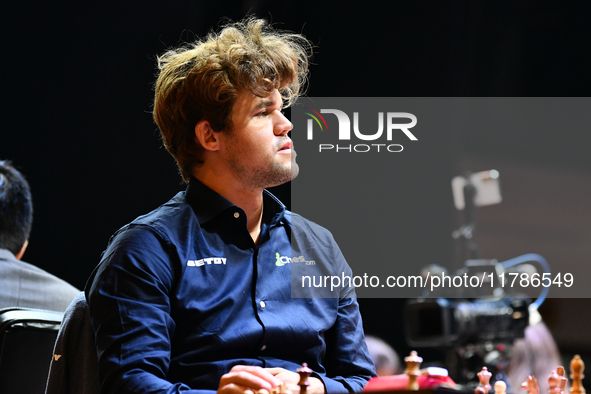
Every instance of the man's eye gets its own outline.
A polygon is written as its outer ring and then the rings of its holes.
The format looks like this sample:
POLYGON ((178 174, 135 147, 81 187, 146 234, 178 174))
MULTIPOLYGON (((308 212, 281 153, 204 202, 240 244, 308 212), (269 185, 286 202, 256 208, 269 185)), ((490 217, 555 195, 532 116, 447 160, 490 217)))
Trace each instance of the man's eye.
MULTIPOLYGON (((256 115, 258 117, 264 117, 269 115, 275 111, 264 110, 256 115)), ((282 109, 278 111, 281 112, 284 116, 285 114, 285 110, 282 109)))

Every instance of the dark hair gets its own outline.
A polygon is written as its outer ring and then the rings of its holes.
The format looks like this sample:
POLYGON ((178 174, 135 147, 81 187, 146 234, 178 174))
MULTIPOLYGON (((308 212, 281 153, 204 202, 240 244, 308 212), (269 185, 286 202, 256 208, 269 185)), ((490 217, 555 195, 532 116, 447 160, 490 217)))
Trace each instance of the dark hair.
POLYGON ((11 162, 5 160, 0 162, 0 248, 7 249, 16 255, 20 250, 29 237, 32 225, 33 209, 31 194, 28 182, 21 173, 12 166, 11 162))

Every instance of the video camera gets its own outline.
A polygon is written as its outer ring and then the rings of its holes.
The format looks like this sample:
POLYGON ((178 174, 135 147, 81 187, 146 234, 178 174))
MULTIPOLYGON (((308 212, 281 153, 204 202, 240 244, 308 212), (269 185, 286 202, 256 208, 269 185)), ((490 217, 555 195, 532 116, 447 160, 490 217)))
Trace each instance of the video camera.
POLYGON ((442 298, 430 299, 421 299, 411 300, 407 305, 405 313, 405 328, 409 345, 415 347, 424 347, 443 348, 488 342, 507 342, 524 336, 524 331, 529 322, 529 298, 488 298, 471 300, 442 298))
POLYGON ((448 274, 445 268, 433 265, 423 270, 422 276, 435 284, 445 281, 460 283, 468 278, 480 278, 487 285, 473 286, 430 286, 431 291, 425 293, 423 298, 409 300, 404 313, 405 331, 408 345, 412 347, 426 347, 446 351, 445 365, 456 382, 469 385, 476 377, 474 373, 486 365, 497 379, 504 379, 504 370, 510 359, 514 340, 524 337, 526 328, 530 322, 530 312, 537 316, 537 309, 547 294, 546 288, 533 304, 529 295, 521 293, 508 293, 506 288, 497 285, 499 276, 509 273, 521 272, 534 267, 525 262, 537 261, 547 273, 550 269, 543 257, 535 254, 524 255, 504 262, 482 259, 479 247, 471 239, 476 224, 475 208, 479 206, 501 203, 498 171, 492 170, 474 174, 470 173, 452 179, 452 187, 456 208, 464 211, 464 224, 451 235, 460 243, 464 266, 453 274, 448 274))

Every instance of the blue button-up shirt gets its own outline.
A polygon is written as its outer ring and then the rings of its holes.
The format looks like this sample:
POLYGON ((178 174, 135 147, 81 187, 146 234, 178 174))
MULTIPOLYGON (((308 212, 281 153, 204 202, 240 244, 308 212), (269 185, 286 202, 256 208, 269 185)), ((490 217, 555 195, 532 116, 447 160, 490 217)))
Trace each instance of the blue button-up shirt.
POLYGON ((247 229, 244 211, 193 178, 188 188, 157 209, 122 228, 112 237, 99 265, 91 277, 86 290, 92 325, 96 335, 102 393, 203 393, 217 390, 221 376, 237 364, 284 368, 294 372, 305 361, 322 380, 328 392, 362 391, 366 381, 376 373, 366 348, 358 305, 350 289, 336 289, 329 298, 292 298, 291 290, 293 270, 292 253, 296 253, 300 263, 313 262, 320 273, 339 275, 351 272, 330 232, 290 212, 275 197, 265 191, 260 238, 255 245, 247 229))

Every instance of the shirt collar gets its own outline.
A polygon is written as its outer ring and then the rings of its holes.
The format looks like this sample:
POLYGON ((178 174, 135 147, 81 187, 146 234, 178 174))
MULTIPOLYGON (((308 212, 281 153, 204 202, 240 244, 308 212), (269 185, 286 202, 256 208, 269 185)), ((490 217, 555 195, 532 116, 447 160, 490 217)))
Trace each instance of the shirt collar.
MULTIPOLYGON (((221 195, 211 189, 195 178, 192 177, 186 191, 186 197, 187 201, 192 208, 201 225, 215 218, 228 209, 236 210, 241 209, 221 195)), ((263 222, 274 225, 284 218, 286 208, 276 197, 266 190, 263 190, 263 222)))
POLYGON ((14 254, 10 251, 9 250, 0 248, 0 260, 15 260, 16 258, 14 254))

